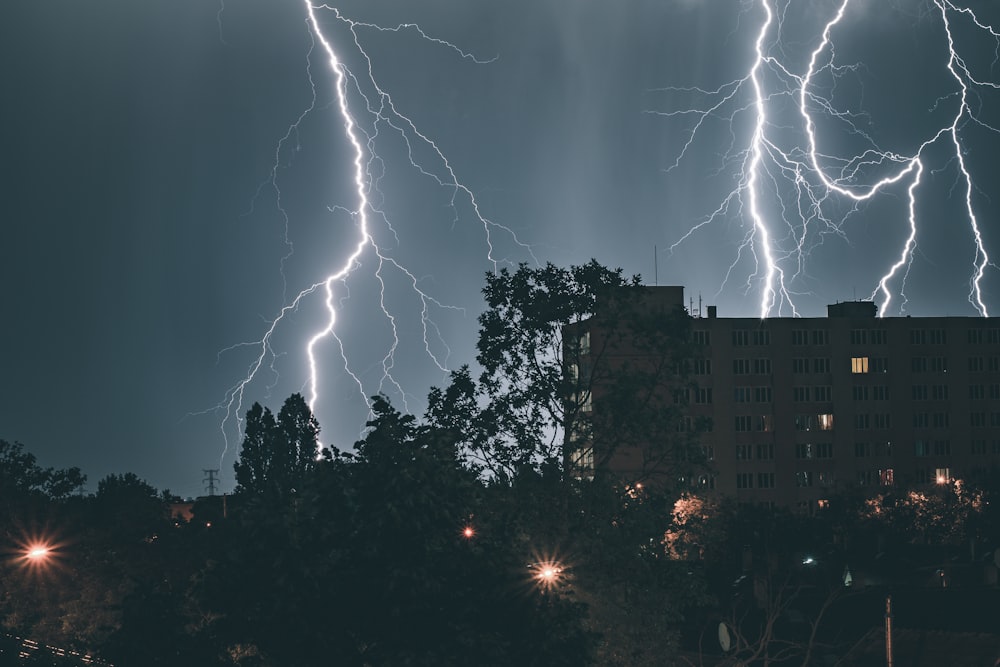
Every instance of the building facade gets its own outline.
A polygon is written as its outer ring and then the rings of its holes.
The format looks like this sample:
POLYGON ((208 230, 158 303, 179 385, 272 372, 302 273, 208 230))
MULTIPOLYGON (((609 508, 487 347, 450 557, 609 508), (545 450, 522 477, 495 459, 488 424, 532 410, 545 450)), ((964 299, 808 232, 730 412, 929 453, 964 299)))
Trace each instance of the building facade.
MULTIPOLYGON (((832 495, 856 488, 871 494, 895 485, 947 483, 1000 465, 1000 318, 960 317, 878 317, 872 302, 847 302, 829 306, 826 318, 723 318, 710 305, 705 316, 691 318, 691 336, 695 351, 685 397, 691 417, 710 425, 697 435, 712 473, 699 476, 695 485, 743 503, 793 507, 806 512, 823 505, 832 495)), ((679 288, 648 288, 670 290, 671 298, 684 300, 679 288)))

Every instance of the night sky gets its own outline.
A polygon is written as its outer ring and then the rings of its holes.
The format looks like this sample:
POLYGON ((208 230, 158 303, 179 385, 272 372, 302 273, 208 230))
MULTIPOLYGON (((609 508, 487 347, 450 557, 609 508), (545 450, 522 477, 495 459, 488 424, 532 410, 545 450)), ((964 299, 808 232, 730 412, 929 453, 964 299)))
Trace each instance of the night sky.
MULTIPOLYGON (((718 306, 721 317, 761 314, 764 246, 750 216, 746 172, 756 125, 752 82, 719 88, 749 75, 765 13, 761 1, 702 0, 564 0, 348 2, 317 11, 321 30, 348 69, 347 102, 363 145, 364 190, 370 204, 359 211, 353 163, 328 59, 312 30, 304 4, 291 0, 43 2, 10 0, 0 8, 0 55, 4 61, 1 307, 0 438, 22 441, 47 466, 82 466, 90 492, 107 473, 129 471, 185 497, 203 493, 202 469, 221 468, 221 490, 231 490, 239 432, 234 418, 256 400, 276 409, 291 392, 310 393, 305 345, 329 323, 323 281, 346 266, 365 219, 377 246, 365 245, 346 278, 332 282, 338 334, 316 343, 322 441, 349 448, 367 418, 364 396, 384 391, 398 407, 420 413, 428 388, 446 382, 446 369, 472 362, 484 274, 498 266, 550 261, 564 266, 593 259, 662 284, 684 284, 688 297, 718 306), (263 348, 261 342, 284 307, 312 285, 321 285, 279 320, 263 348), (672 249, 688 230, 718 210, 720 214, 672 249), (263 351, 265 358, 255 378, 237 391, 263 351), (700 91, 734 91, 728 103, 700 91), (720 104, 711 115, 683 113, 720 104)), ((770 121, 758 146, 794 161, 764 160, 757 181, 762 211, 797 314, 818 317, 834 301, 868 298, 905 247, 910 177, 861 204, 828 192, 806 166, 797 86, 839 2, 782 2, 763 46, 770 59, 759 71, 770 121)), ((911 157, 959 112, 960 89, 948 71, 948 44, 939 9, 928 0, 855 2, 832 32, 836 69, 816 74, 811 105, 827 175, 844 174, 849 156, 876 147, 887 154, 911 157)), ((888 315, 978 315, 968 298, 976 255, 956 149, 946 136, 922 151, 916 242, 902 300, 898 273, 888 315)), ((960 118, 961 155, 974 179, 972 202, 986 251, 1000 253, 995 195, 1000 140, 1000 91, 977 85, 967 99, 978 120, 960 118)), ((1000 82, 997 43, 961 13, 951 11, 952 31, 972 79, 1000 82)), ((857 191, 902 167, 862 164, 850 184, 857 191)), ((989 314, 1000 309, 1000 278, 990 266, 980 284, 989 314)), ((981 22, 1000 27, 1000 4, 970 2, 981 22)), ((792 305, 779 298, 770 314, 792 315, 792 305)))

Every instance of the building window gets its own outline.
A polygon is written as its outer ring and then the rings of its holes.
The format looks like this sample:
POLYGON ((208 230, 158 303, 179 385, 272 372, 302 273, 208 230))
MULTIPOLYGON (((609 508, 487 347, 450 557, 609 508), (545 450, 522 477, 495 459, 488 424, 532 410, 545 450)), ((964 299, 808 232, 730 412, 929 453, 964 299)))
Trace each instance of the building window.
POLYGON ((732 344, 735 346, 745 346, 749 345, 749 331, 744 329, 737 329, 732 331, 732 344))
POLYGON ((873 416, 873 424, 875 429, 886 430, 891 428, 891 413, 875 413, 873 416))
POLYGON ((870 372, 883 374, 887 373, 889 369, 888 358, 882 357, 872 357, 869 362, 870 372))
POLYGON ((946 344, 946 333, 944 329, 932 329, 928 331, 928 343, 932 345, 942 345, 946 344))
POLYGON ((733 359, 733 373, 737 375, 743 375, 751 373, 751 361, 748 359, 733 359))
POLYGON ((793 358, 792 361, 793 373, 798 374, 805 374, 809 373, 809 360, 805 358, 793 358))
POLYGON ((695 393, 695 403, 700 404, 712 404, 712 387, 697 387, 695 393))
POLYGON ((756 421, 756 426, 755 430, 761 432, 773 432, 774 429, 773 424, 773 415, 759 415, 756 421))
POLYGON ((800 414, 794 416, 794 422, 795 430, 800 431, 811 431, 814 425, 813 415, 800 414))
POLYGON ((882 329, 872 329, 869 333, 869 339, 871 344, 876 345, 885 345, 887 342, 887 334, 886 330, 882 329))
POLYGON ((872 388, 872 396, 873 400, 878 401, 889 401, 889 387, 884 385, 874 385, 872 388))
POLYGON ((1000 384, 991 384, 989 388, 989 392, 990 400, 1000 400, 1000 384))
POLYGON ((933 428, 948 428, 950 425, 950 414, 946 412, 935 412, 932 416, 932 424, 933 428))
POLYGON ((987 370, 992 373, 1000 372, 1000 357, 991 357, 987 359, 987 370))
POLYGON ((813 373, 830 373, 830 359, 826 357, 822 357, 818 358, 813 358, 813 373))
POLYGON ((775 478, 774 472, 759 472, 757 475, 757 486, 762 489, 769 488, 774 488, 775 484, 774 482, 775 478))
POLYGON ((752 459, 752 446, 748 444, 738 444, 736 447, 736 456, 737 460, 743 461, 752 459))
POLYGON ((752 417, 749 415, 738 415, 734 417, 734 430, 738 432, 749 432, 752 428, 752 417))
POLYGON ((767 444, 760 444, 756 445, 756 458, 759 460, 773 460, 774 456, 774 445, 769 443, 767 444))
POLYGON ((927 441, 918 439, 914 441, 914 453, 915 457, 926 457, 929 453, 929 449, 927 441))
POLYGON ((857 478, 859 486, 871 486, 873 482, 873 475, 871 470, 859 470, 857 474, 857 478))
POLYGON ((892 486, 894 482, 894 474, 893 469, 889 468, 885 469, 881 469, 878 471, 879 481, 880 486, 892 486))
POLYGON ((808 345, 808 331, 800 329, 793 329, 792 332, 792 345, 799 346, 808 345))
POLYGON ((974 357, 968 357, 968 371, 975 373, 983 372, 985 367, 984 358, 980 356, 974 357))
POLYGON ((593 408, 592 403, 592 395, 590 391, 584 391, 582 392, 575 392, 571 399, 576 406, 579 412, 587 413, 591 412, 593 408))
POLYGON ((927 372, 927 357, 911 357, 911 372, 916 373, 922 373, 927 372))
POLYGON ((950 472, 950 468, 945 467, 941 468, 935 468, 935 482, 939 484, 944 484, 948 483, 952 481, 952 477, 950 472))
POLYGON ((990 425, 992 428, 996 428, 1000 427, 1000 412, 990 412, 990 425))
POLYGON ((771 374, 771 360, 766 358, 753 359, 753 374, 771 374))
POLYGON ((852 396, 854 401, 867 401, 869 397, 869 388, 866 386, 852 386, 852 396))
POLYGON ((571 450, 570 457, 570 466, 574 475, 579 476, 589 476, 593 474, 594 470, 594 456, 592 447, 585 447, 571 450))
POLYGON ((714 451, 714 445, 702 445, 702 452, 703 456, 706 461, 711 462, 715 460, 714 451))
MULTIPOLYGON (((972 385, 969 385, 969 400, 985 400, 985 389, 984 385, 980 384, 976 384, 972 385)), ((1000 386, 997 387, 1000 389, 1000 386)))
POLYGON ((766 329, 759 329, 752 332, 752 338, 754 346, 765 346, 770 345, 771 341, 770 335, 770 331, 766 329))
POLYGON ((935 440, 933 444, 933 451, 935 456, 946 456, 951 454, 951 449, 950 440, 943 439, 941 440, 935 440))
POLYGON ((970 344, 982 344, 984 339, 984 330, 978 328, 968 329, 968 337, 967 342, 970 344))
POLYGON ((751 402, 751 395, 752 397, 751 387, 745 386, 734 387, 734 402, 739 403, 747 403, 751 402))
POLYGON ((987 444, 986 440, 982 439, 972 439, 970 445, 971 454, 975 456, 985 456, 987 452, 987 444))
POLYGON ((813 444, 807 443, 796 444, 796 459, 811 459, 815 458, 815 449, 813 444))
POLYGON ((930 418, 928 412, 915 412, 913 415, 913 428, 928 428, 930 423, 930 418))
POLYGON ((970 412, 970 427, 975 428, 984 428, 986 425, 986 412, 970 412))
POLYGON ((575 341, 575 350, 578 355, 583 356, 589 355, 591 350, 590 341, 590 332, 584 332, 577 337, 575 341))
POLYGON ((814 401, 817 402, 832 402, 832 388, 828 385, 822 385, 813 387, 814 401))
POLYGON ((692 335, 693 344, 701 346, 710 346, 710 331, 697 329, 699 330, 693 330, 692 335))
POLYGON ((867 330, 861 329, 852 329, 850 332, 850 343, 853 345, 867 345, 867 330))
POLYGON ((932 357, 929 360, 929 367, 931 372, 936 373, 947 373, 947 358, 942 356, 932 357))
MULTIPOLYGON (((828 488, 834 486, 835 482, 835 473, 832 471, 821 471, 817 473, 817 478, 819 486, 828 488)), ((819 501, 822 503, 828 501, 819 501)))
POLYGON ((866 458, 871 456, 871 448, 869 443, 865 442, 854 442, 854 452, 856 458, 866 458))
POLYGON ((737 473, 736 477, 737 489, 750 489, 754 488, 753 483, 753 473, 747 473, 737 473))
POLYGON ((697 375, 711 375, 712 371, 711 363, 711 359, 695 359, 693 364, 694 374, 697 375))
POLYGON ((806 386, 797 386, 793 388, 793 400, 796 402, 809 402, 810 388, 806 386))
POLYGON ((927 385, 912 385, 911 388, 912 399, 916 401, 923 401, 928 400, 929 396, 929 391, 927 385))
POLYGON ((699 476, 698 480, 698 484, 700 488, 710 490, 715 489, 716 485, 716 480, 715 475, 708 474, 704 474, 699 476))
POLYGON ((859 413, 854 415, 854 428, 857 430, 866 430, 870 428, 870 421, 868 413, 859 413))
POLYGON ((816 458, 821 459, 833 459, 833 442, 817 443, 815 447, 816 454, 816 458))
POLYGON ((772 387, 768 386, 760 386, 758 387, 754 387, 753 393, 755 402, 760 403, 772 403, 772 387))
POLYGON ((921 484, 925 484, 930 482, 931 480, 930 474, 928 468, 917 468, 915 472, 915 479, 916 483, 921 484))
POLYGON ((912 329, 910 332, 910 343, 914 345, 919 345, 926 344, 927 338, 927 334, 926 330, 922 329, 912 329))
POLYGON ((851 357, 851 372, 854 374, 867 374, 869 371, 869 357, 851 357))
POLYGON ((827 413, 816 415, 817 428, 822 431, 829 431, 833 429, 834 421, 833 414, 827 413))
POLYGON ((889 441, 875 443, 873 452, 875 456, 892 456, 892 443, 893 442, 889 441))
POLYGON ((813 476, 812 472, 808 471, 800 471, 796 473, 796 486, 801 488, 804 487, 811 487, 813 484, 813 476))
POLYGON ((829 332, 824 329, 820 330, 814 330, 811 332, 812 342, 813 345, 829 345, 829 332))

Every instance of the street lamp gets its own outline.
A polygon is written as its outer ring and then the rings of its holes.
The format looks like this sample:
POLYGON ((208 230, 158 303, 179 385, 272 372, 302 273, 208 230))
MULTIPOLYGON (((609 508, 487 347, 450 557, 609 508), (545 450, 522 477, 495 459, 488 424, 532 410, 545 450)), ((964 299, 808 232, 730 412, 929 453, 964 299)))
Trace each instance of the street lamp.
POLYGON ((548 590, 554 588, 559 582, 562 577, 564 569, 560 562, 552 560, 537 563, 532 566, 533 572, 533 578, 538 586, 544 590, 548 590))

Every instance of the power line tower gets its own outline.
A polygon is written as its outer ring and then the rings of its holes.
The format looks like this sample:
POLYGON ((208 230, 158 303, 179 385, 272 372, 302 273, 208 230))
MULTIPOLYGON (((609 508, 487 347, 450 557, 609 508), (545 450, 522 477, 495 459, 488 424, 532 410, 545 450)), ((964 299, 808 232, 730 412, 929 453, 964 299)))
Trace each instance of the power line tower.
POLYGON ((203 469, 203 473, 207 476, 203 479, 203 483, 206 483, 206 489, 209 496, 216 496, 216 484, 217 480, 216 476, 219 471, 218 469, 203 469))

